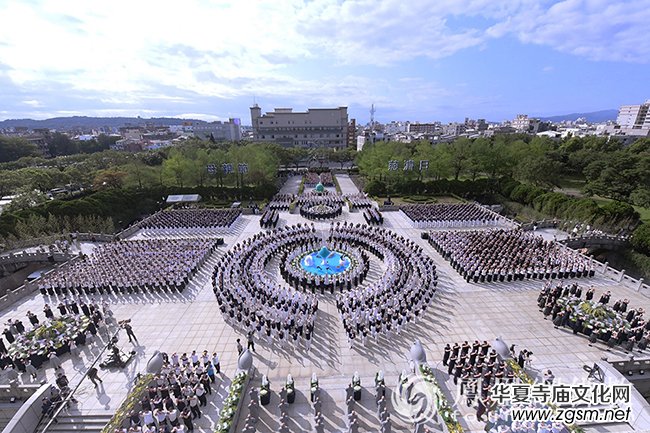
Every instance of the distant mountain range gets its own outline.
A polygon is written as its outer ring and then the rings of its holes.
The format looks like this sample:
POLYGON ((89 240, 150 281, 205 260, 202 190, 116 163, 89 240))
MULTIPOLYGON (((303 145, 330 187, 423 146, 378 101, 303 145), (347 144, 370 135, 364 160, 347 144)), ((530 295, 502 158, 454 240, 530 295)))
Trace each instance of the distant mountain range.
POLYGON ((206 123, 202 120, 173 118, 151 118, 129 117, 96 117, 74 116, 72 117, 59 117, 42 120, 24 119, 8 119, 0 122, 0 129, 12 127, 26 127, 30 129, 43 128, 61 130, 88 129, 104 127, 115 128, 125 126, 164 125, 180 125, 188 121, 206 123))
POLYGON ((555 122, 570 121, 574 121, 579 118, 585 118, 588 122, 593 123, 597 123, 604 122, 610 120, 616 120, 618 114, 618 110, 612 109, 605 110, 583 113, 573 113, 569 114, 552 116, 548 117, 541 117, 541 120, 555 122))
MULTIPOLYGON (((73 116, 71 117, 59 117, 42 120, 24 119, 8 119, 0 122, 0 129, 14 127, 25 127, 31 129, 43 128, 59 130, 73 130, 77 129, 86 130, 103 127, 108 128, 116 128, 126 126, 136 126, 153 125, 157 126, 168 125, 180 125, 188 121, 202 123, 207 122, 196 119, 166 118, 165 117, 155 118, 125 117, 99 117, 73 116)), ((618 110, 611 109, 585 113, 575 113, 545 117, 541 117, 542 120, 555 122, 568 121, 574 121, 579 118, 586 118, 587 122, 596 123, 603 122, 609 120, 615 120, 618 114, 618 110)))

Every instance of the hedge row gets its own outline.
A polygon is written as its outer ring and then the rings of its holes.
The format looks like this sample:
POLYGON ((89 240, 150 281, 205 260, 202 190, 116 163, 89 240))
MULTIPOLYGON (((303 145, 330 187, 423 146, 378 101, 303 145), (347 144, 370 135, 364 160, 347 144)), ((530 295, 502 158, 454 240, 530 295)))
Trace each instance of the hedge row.
POLYGON ((3 213, 0 217, 0 236, 15 235, 16 224, 19 220, 26 221, 33 215, 47 217, 51 214, 56 217, 73 217, 79 215, 88 216, 111 217, 117 229, 123 228, 145 215, 153 213, 162 207, 164 199, 171 194, 200 194, 205 202, 216 201, 224 202, 250 199, 259 200, 269 200, 277 191, 277 186, 269 184, 264 184, 254 187, 244 187, 243 189, 211 186, 178 188, 179 187, 162 187, 139 190, 135 189, 114 189, 98 191, 80 198, 68 200, 51 200, 40 206, 11 213, 3 213))
POLYGON ((468 198, 476 198, 482 196, 489 195, 497 192, 498 181, 490 179, 481 179, 473 181, 469 180, 454 180, 442 179, 438 180, 424 182, 419 180, 404 180, 389 184, 383 181, 376 180, 372 180, 367 183, 364 189, 369 195, 376 196, 386 196, 387 194, 404 195, 456 195, 468 198))
POLYGON ((520 183, 512 179, 502 179, 499 188, 499 192, 510 200, 530 206, 544 214, 561 219, 582 221, 614 231, 621 228, 632 229, 638 224, 640 216, 630 204, 622 202, 613 201, 601 206, 592 199, 571 197, 562 193, 553 192, 529 185, 520 183))
POLYGON ((584 221, 593 225, 613 230, 624 228, 633 228, 638 224, 639 215, 630 204, 622 202, 611 202, 601 206, 592 199, 588 198, 578 198, 555 192, 519 182, 511 178, 504 178, 497 180, 484 178, 476 180, 450 180, 446 179, 424 182, 418 180, 400 181, 388 184, 384 181, 372 180, 366 185, 365 190, 368 194, 375 196, 384 196, 388 194, 403 195, 456 195, 471 199, 492 200, 496 193, 509 200, 529 206, 550 217, 562 219, 584 221))

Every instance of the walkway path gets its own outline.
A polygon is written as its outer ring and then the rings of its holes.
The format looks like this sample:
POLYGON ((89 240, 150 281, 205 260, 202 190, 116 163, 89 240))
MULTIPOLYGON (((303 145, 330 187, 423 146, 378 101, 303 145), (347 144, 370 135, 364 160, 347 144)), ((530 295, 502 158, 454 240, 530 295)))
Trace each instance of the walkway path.
POLYGON ((350 177, 346 174, 335 174, 335 176, 338 181, 342 194, 356 194, 360 192, 357 187, 353 182, 350 177))
MULTIPOLYGON (((290 409, 293 431, 302 431, 314 422, 307 401, 310 376, 316 372, 328 397, 325 407, 328 433, 344 430, 344 389, 355 371, 359 371, 365 390, 371 393, 375 372, 384 370, 388 391, 396 387, 399 373, 409 367, 405 356, 415 338, 422 341, 429 362, 435 365, 441 362, 444 344, 478 339, 491 341, 499 335, 508 345, 516 344, 518 349, 528 348, 534 353, 531 373, 538 375, 545 369, 552 369, 559 382, 584 381, 585 374, 581 367, 605 356, 612 360, 624 360, 630 357, 617 349, 609 352, 601 345, 589 346, 587 340, 562 329, 556 329, 539 312, 536 304, 537 292, 544 283, 535 281, 491 284, 472 284, 466 282, 420 237, 422 230, 413 228, 402 212, 384 212, 386 227, 418 243, 433 257, 440 274, 440 289, 430 308, 417 323, 398 335, 367 342, 365 347, 356 344, 350 348, 332 295, 321 295, 313 344, 309 353, 303 348, 269 346, 265 341, 257 341, 254 363, 259 373, 269 375, 275 400, 261 410, 263 417, 257 431, 263 433, 277 432, 277 394, 290 372, 295 380, 299 404, 290 409)), ((229 248, 259 232, 259 216, 247 215, 239 218, 229 233, 224 236, 225 242, 203 267, 185 294, 165 296, 135 295, 120 298, 104 297, 111 305, 118 320, 130 318, 139 343, 131 345, 122 334, 119 344, 125 350, 135 350, 136 357, 126 370, 100 371, 105 387, 96 391, 90 382, 82 384, 75 412, 85 414, 114 412, 123 400, 136 373, 142 371, 154 351, 189 353, 193 350, 220 353, 223 374, 217 381, 213 395, 208 397, 209 404, 195 431, 213 432, 228 385, 236 370, 236 338, 245 339, 244 333, 225 323, 212 291, 211 274, 218 257, 229 248)), ((584 286, 595 285, 597 293, 612 290, 612 299, 629 298, 631 306, 650 309, 650 300, 640 294, 601 277, 577 281, 584 286)), ((0 312, 0 321, 18 317, 27 323, 25 316, 27 309, 42 315, 43 303, 57 304, 57 299, 44 298, 37 293, 0 312)), ((92 346, 84 349, 80 357, 63 356, 63 366, 74 386, 88 367, 97 348, 92 346)), ((362 432, 377 431, 376 416, 367 406, 362 415, 362 432)), ((344 194, 356 193, 357 189, 347 175, 337 175, 344 194)), ((281 224, 311 223, 298 215, 280 212, 281 224)), ((363 222, 361 213, 344 211, 338 221, 363 222)), ((395 432, 409 432, 408 426, 391 413, 395 432)), ((282 191, 297 192, 300 177, 289 179, 282 191)), ((53 368, 39 370, 38 380, 53 380, 53 368)), ((480 432, 482 426, 463 417, 467 431, 480 432)), ((331 222, 316 222, 318 230, 327 230, 331 222)), ((473 412, 463 404, 457 407, 467 416, 473 412)), ((29 376, 23 375, 22 380, 30 384, 29 376)), ((247 413, 245 408, 240 419, 245 419, 247 413)))

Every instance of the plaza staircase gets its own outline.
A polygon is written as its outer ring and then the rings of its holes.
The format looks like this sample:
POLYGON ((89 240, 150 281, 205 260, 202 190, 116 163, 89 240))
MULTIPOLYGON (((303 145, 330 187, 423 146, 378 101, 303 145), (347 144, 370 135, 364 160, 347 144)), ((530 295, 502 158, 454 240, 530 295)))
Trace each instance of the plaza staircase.
POLYGON ((91 433, 100 433, 104 427, 109 421, 112 415, 109 413, 85 414, 72 414, 62 413, 57 418, 59 423, 54 423, 47 429, 48 433, 61 432, 59 433, 81 431, 91 433))

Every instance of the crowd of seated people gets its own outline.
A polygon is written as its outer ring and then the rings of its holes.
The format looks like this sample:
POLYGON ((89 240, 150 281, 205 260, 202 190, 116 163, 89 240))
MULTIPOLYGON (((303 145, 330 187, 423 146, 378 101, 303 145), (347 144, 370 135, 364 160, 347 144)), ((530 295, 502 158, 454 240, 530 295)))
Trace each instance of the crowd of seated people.
POLYGON ((214 291, 222 313, 226 319, 235 326, 243 327, 245 331, 253 333, 271 343, 276 340, 281 344, 291 341, 296 343, 300 340, 308 343, 311 338, 318 302, 314 295, 299 292, 278 283, 265 269, 266 264, 273 258, 282 256, 288 244, 294 244, 302 240, 309 241, 315 237, 315 227, 299 224, 295 226, 287 226, 267 232, 259 233, 236 245, 223 256, 215 268, 213 276, 214 291))
MULTIPOLYGON (((362 283, 369 270, 369 259, 366 252, 353 248, 340 242, 335 242, 329 246, 329 250, 340 253, 342 257, 338 266, 341 270, 334 269, 338 273, 319 275, 306 271, 301 265, 301 260, 311 260, 303 256, 309 253, 320 250, 323 245, 322 239, 314 236, 311 241, 301 240, 293 244, 287 244, 280 260, 280 272, 286 282, 293 288, 306 290, 311 289, 312 293, 318 292, 322 294, 326 291, 332 293, 350 289, 362 283), (347 266, 347 270, 343 270, 347 266)), ((321 266, 328 268, 327 263, 321 266)), ((312 260, 319 260, 318 258, 312 260)))
POLYGON ((338 202, 327 200, 322 200, 315 204, 304 205, 300 207, 300 215, 305 218, 313 220, 327 220, 336 218, 342 214, 342 206, 338 202))
POLYGON ((384 221, 383 217, 380 211, 372 207, 367 209, 362 213, 367 224, 372 225, 382 225, 384 221))
POLYGON ((633 350, 635 346, 642 350, 646 349, 650 340, 650 322, 644 318, 644 308, 629 308, 629 299, 620 299, 610 305, 611 292, 607 291, 598 296, 593 287, 585 290, 576 283, 563 285, 561 282, 554 284, 547 282, 541 290, 537 301, 540 309, 546 318, 551 317, 555 327, 568 327, 576 334, 582 334, 588 337, 592 345, 600 341, 611 348, 618 345, 629 351, 633 350), (592 310, 600 310, 603 314, 593 314, 592 310))
POLYGON ((420 228, 459 227, 466 227, 490 225, 496 225, 500 219, 498 215, 490 211, 479 205, 473 204, 413 204, 401 205, 400 209, 412 220, 415 227, 420 228))
POLYGON ((319 192, 315 191, 310 191, 302 194, 297 197, 296 201, 298 206, 313 204, 317 204, 322 201, 338 203, 342 206, 345 201, 344 197, 340 194, 328 191, 319 192))
POLYGON ((297 203, 299 207, 301 216, 310 219, 314 219, 318 220, 323 219, 332 219, 341 215, 344 198, 339 194, 324 192, 321 193, 313 191, 300 195, 297 200, 297 203))
POLYGON ((289 210, 291 203, 295 200, 295 196, 292 194, 283 194, 277 193, 279 194, 275 194, 269 203, 266 208, 270 210, 285 211, 289 210))
POLYGON ((190 354, 184 353, 180 356, 176 353, 166 357, 161 372, 154 376, 148 387, 147 392, 134 409, 122 423, 122 427, 115 430, 115 433, 129 433, 133 431, 145 433, 182 433, 194 431, 195 427, 195 420, 202 417, 202 408, 207 406, 209 396, 217 392, 211 388, 221 374, 219 359, 216 353, 209 355, 207 350, 202 353, 194 351, 190 354))
POLYGON ((320 183, 326 187, 330 187, 334 186, 333 176, 331 172, 323 172, 319 174, 314 172, 308 172, 304 174, 304 185, 307 187, 313 187, 320 183))
POLYGON ((262 214, 260 218, 260 227, 265 228, 274 228, 277 226, 279 219, 279 211, 272 209, 266 209, 262 214))
POLYGON ((588 258, 555 242, 546 241, 540 236, 518 229, 491 229, 486 230, 452 231, 433 231, 429 233, 429 243, 469 282, 497 282, 530 279, 555 279, 588 277, 594 275, 593 265, 588 258))
POLYGON ((107 243, 97 247, 90 255, 69 263, 38 279, 37 283, 41 293, 52 295, 109 293, 158 292, 162 291, 182 292, 197 270, 217 246, 217 240, 201 239, 149 239, 145 240, 123 240, 107 243))
POLYGON ((346 198, 350 204, 350 210, 370 208, 374 204, 372 200, 368 198, 365 194, 361 193, 356 193, 358 194, 353 194, 345 195, 345 199, 346 198))
POLYGON ((437 276, 435 263, 414 241, 404 238, 391 231, 359 224, 339 223, 335 225, 330 238, 370 252, 379 257, 384 263, 385 272, 377 282, 337 295, 337 307, 342 317, 351 347, 355 341, 365 344, 367 337, 376 338, 380 335, 392 332, 397 333, 424 313, 433 298, 437 285, 437 276))
POLYGON ((221 227, 230 227, 233 223, 241 214, 241 209, 179 209, 175 210, 165 210, 157 213, 146 219, 140 223, 140 227, 145 230, 194 229, 205 229, 221 227))

